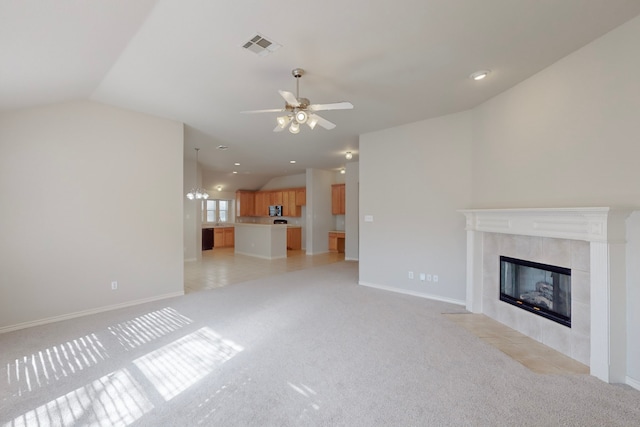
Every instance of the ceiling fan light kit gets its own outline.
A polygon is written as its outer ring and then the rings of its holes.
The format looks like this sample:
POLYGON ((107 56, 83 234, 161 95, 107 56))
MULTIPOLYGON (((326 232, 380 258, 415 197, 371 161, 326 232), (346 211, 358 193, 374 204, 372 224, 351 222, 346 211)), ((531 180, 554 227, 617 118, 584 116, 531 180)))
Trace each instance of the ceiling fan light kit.
POLYGON ((296 94, 289 92, 280 90, 278 91, 285 101, 285 107, 281 109, 272 109, 248 111, 244 113, 285 112, 288 114, 276 118, 277 124, 273 132, 280 132, 288 126, 290 133, 295 134, 300 133, 300 125, 305 123, 313 130, 317 124, 328 130, 335 128, 335 124, 315 114, 316 111, 343 109, 352 109, 353 105, 349 102, 341 102, 325 104, 311 104, 309 99, 299 97, 299 79, 304 74, 304 70, 300 68, 292 69, 292 74, 296 79, 296 94))

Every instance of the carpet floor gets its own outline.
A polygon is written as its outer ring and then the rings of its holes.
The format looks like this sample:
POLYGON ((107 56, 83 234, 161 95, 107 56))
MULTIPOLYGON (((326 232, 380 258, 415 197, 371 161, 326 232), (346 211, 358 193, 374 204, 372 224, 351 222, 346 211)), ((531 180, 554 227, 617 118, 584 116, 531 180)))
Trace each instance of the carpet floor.
POLYGON ((640 425, 640 392, 627 386, 606 384, 588 375, 552 375, 535 373, 442 315, 465 312, 460 306, 374 289, 357 285, 357 262, 342 262, 190 294, 185 296, 0 335, 0 426, 199 426, 635 426, 640 425))

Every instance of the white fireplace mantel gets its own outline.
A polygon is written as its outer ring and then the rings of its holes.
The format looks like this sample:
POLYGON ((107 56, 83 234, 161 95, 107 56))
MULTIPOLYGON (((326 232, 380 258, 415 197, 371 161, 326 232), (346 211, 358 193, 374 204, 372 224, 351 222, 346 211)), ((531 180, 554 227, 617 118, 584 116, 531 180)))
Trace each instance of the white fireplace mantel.
POLYGON ((467 280, 466 307, 471 312, 482 313, 483 259, 482 241, 484 233, 497 233, 588 241, 590 248, 590 368, 591 374, 607 382, 625 382, 626 368, 626 318, 625 259, 626 219, 633 210, 605 207, 584 207, 578 208, 485 209, 460 210, 466 217, 467 243, 467 280))

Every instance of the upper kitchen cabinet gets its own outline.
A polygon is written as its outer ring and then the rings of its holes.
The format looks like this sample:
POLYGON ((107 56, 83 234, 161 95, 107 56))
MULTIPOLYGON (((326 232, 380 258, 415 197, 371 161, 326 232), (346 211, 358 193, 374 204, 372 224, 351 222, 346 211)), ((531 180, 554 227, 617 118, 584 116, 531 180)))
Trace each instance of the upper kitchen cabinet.
POLYGON ((345 184, 332 184, 332 214, 337 215, 345 215, 345 184))
POLYGON ((291 189, 259 191, 240 190, 236 191, 236 216, 240 217, 247 216, 255 216, 260 217, 269 216, 269 205, 276 205, 282 206, 282 215, 286 217, 301 217, 301 206, 306 205, 306 188, 293 188, 291 189))
POLYGON ((237 190, 236 193, 236 216, 255 216, 255 192, 246 190, 237 190))
POLYGON ((296 206, 305 206, 306 204, 306 188, 302 187, 304 188, 301 188, 295 189, 295 202, 296 206))

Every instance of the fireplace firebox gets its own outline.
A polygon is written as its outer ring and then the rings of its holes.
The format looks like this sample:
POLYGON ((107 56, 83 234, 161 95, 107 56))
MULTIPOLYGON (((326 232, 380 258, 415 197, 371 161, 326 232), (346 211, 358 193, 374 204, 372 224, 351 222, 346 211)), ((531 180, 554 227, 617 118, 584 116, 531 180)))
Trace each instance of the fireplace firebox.
POLYGON ((500 256, 500 300, 516 306, 571 328, 571 269, 517 259, 504 256, 500 256))

